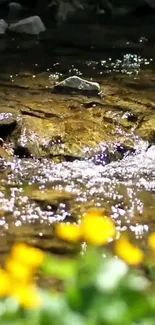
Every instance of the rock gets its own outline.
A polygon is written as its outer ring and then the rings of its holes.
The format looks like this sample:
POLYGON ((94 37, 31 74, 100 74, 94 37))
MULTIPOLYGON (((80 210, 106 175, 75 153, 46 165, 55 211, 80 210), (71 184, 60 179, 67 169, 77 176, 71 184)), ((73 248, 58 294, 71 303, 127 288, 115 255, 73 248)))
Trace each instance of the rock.
POLYGON ((21 11, 23 7, 22 6, 20 3, 12 2, 10 2, 8 6, 9 8, 8 20, 9 22, 13 22, 18 18, 21 11))
POLYGON ((60 1, 59 4, 57 15, 56 14, 56 19, 58 23, 62 23, 62 22, 67 20, 69 17, 74 16, 78 9, 79 10, 84 10, 83 5, 79 2, 76 0, 72 0, 71 2, 69 1, 60 1))
POLYGON ((9 148, 5 147, 7 148, 4 147, 4 149, 1 145, 0 147, 0 157, 9 162, 13 161, 13 150, 11 150, 11 148, 7 147, 9 148))
POLYGON ((60 92, 67 93, 76 92, 76 93, 78 92, 82 94, 93 95, 101 95, 101 92, 99 84, 97 82, 93 82, 85 80, 77 76, 71 76, 54 86, 53 90, 60 92))
POLYGON ((9 29, 10 31, 20 33, 24 33, 32 35, 37 35, 46 30, 44 25, 42 21, 39 16, 34 16, 21 20, 18 21, 18 22, 10 24, 9 29))
POLYGON ((150 143, 155 143, 155 117, 153 116, 148 116, 148 117, 144 119, 145 120, 141 122, 139 126, 135 131, 136 135, 140 136, 143 140, 148 141, 150 143))
POLYGON ((53 207, 58 207, 60 203, 64 203, 66 204, 72 201, 76 197, 73 193, 65 191, 65 190, 49 189, 45 189, 41 191, 40 189, 33 189, 33 187, 28 188, 26 192, 25 190, 25 194, 32 200, 36 202, 45 207, 47 206, 45 205, 49 205, 53 207))
POLYGON ((1 36, 3 34, 5 34, 7 27, 8 29, 8 24, 4 21, 6 20, 0 19, 0 32, 1 36))

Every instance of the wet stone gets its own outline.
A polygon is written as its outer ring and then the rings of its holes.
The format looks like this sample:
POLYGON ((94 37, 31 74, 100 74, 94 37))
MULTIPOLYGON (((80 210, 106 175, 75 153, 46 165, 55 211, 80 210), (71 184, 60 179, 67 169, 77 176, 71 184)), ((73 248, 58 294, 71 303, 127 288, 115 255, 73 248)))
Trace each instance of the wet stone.
POLYGON ((3 124, 8 125, 14 123, 16 121, 15 116, 11 113, 0 113, 0 125, 5 125, 3 124))
POLYGON ((151 143, 155 143, 155 119, 154 115, 150 115, 150 116, 143 119, 141 124, 139 126, 136 131, 136 135, 137 134, 142 138, 147 141, 151 143))
MULTIPOLYGON (((101 96, 101 90, 99 84, 96 82, 85 80, 77 76, 72 76, 68 78, 59 83, 52 89, 51 90, 62 93, 67 93, 65 94, 72 93, 77 93, 85 95, 96 96, 101 96)), ((50 80, 50 77, 49 78, 50 80)))
POLYGON ((130 154, 135 152, 135 150, 133 144, 131 145, 123 143, 113 143, 106 145, 100 150, 95 153, 97 154, 92 155, 92 157, 88 159, 90 160, 96 165, 106 165, 113 161, 116 161, 121 160, 126 156, 130 154))
POLYGON ((0 157, 4 159, 5 161, 10 162, 13 160, 13 150, 7 146, 8 145, 2 146, 0 144, 0 157))
POLYGON ((9 29, 11 32, 22 33, 28 34, 31 35, 38 35, 46 30, 44 25, 42 21, 39 16, 32 16, 14 23, 10 24, 9 29))
POLYGON ((60 203, 68 203, 72 201, 75 197, 76 196, 72 193, 68 192, 64 190, 50 189, 45 189, 45 190, 29 188, 26 192, 26 195, 32 200, 38 203, 43 207, 45 207, 48 205, 49 205, 54 208, 59 206, 60 203))

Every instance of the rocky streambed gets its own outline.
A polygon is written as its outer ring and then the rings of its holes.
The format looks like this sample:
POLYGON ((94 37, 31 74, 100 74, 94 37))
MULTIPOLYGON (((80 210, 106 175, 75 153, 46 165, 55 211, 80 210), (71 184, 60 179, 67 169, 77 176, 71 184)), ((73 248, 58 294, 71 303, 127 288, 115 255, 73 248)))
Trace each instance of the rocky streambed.
POLYGON ((53 225, 60 220, 75 221, 89 208, 94 206, 103 207, 111 217, 115 219, 118 229, 131 232, 133 237, 140 245, 144 245, 149 232, 155 230, 155 127, 155 83, 154 62, 153 58, 147 59, 139 55, 126 53, 116 58, 104 56, 99 60, 89 60, 76 57, 72 58, 68 57, 50 58, 43 64, 36 58, 35 65, 28 65, 20 58, 19 63, 1 65, 0 72, 0 167, 0 253, 2 258, 7 252, 14 241, 23 241, 56 253, 72 252, 72 247, 59 241, 55 236, 53 225), (51 92, 50 88, 71 75, 76 75, 85 79, 98 82, 102 92, 102 97, 74 93, 69 94, 51 92))

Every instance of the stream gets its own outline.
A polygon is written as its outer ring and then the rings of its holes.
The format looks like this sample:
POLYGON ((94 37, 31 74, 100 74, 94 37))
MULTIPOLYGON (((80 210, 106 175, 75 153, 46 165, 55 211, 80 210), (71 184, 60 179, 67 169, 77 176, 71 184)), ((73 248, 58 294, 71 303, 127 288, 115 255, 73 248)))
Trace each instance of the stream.
POLYGON ((135 53, 122 53, 113 55, 97 53, 96 59, 71 57, 51 57, 31 59, 19 58, 14 55, 11 60, 7 57, 0 62, 0 120, 5 120, 4 124, 0 124, 0 134, 8 151, 15 150, 10 159, 0 158, 0 254, 3 259, 15 241, 23 241, 54 253, 61 254, 72 250, 71 245, 62 243, 59 239, 55 237, 53 225, 60 220, 75 221, 88 209, 92 207, 102 207, 115 221, 118 230, 130 232, 133 238, 139 245, 144 247, 149 233, 155 230, 155 133, 154 93, 155 85, 154 59, 150 57, 145 57, 135 53), (95 99, 73 96, 51 95, 47 88, 49 84, 49 74, 53 79, 53 83, 73 74, 86 78, 98 81, 105 95, 102 101, 95 99), (38 148, 32 156, 31 146, 27 145, 30 132, 32 147, 34 135, 43 141, 38 140, 38 148), (13 127, 16 120, 25 122, 23 130, 18 133, 18 127, 13 127), (49 149, 50 137, 52 142, 51 148, 49 149), (21 151, 26 147, 28 151, 21 151), (19 146, 19 137, 21 141, 19 146))

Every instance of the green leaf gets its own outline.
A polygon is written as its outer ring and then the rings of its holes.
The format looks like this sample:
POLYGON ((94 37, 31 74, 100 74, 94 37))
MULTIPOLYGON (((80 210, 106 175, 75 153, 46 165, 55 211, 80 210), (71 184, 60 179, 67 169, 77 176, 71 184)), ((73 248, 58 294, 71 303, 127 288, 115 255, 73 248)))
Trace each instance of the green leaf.
POLYGON ((108 258, 107 260, 103 260, 96 277, 96 285, 99 291, 110 292, 117 289, 118 286, 123 277, 127 274, 128 268, 128 266, 121 260, 114 258, 108 258))
POLYGON ((117 300, 119 299, 111 301, 110 299, 109 303, 105 302, 102 311, 101 315, 103 322, 105 322, 109 325, 121 325, 126 324, 126 325, 130 324, 130 319, 128 314, 128 310, 127 306, 123 300, 117 300))
POLYGON ((61 260, 55 257, 53 257, 47 256, 44 263, 41 268, 41 271, 46 275, 51 275, 56 277, 59 279, 66 280, 73 277, 75 275, 76 271, 76 262, 72 260, 66 259, 61 260))
POLYGON ((48 325, 52 324, 57 325, 67 325, 72 324, 81 325, 85 325, 85 323, 84 316, 77 313, 70 309, 70 308, 65 297, 65 294, 51 294, 51 295, 43 293, 44 303, 43 307, 41 308, 40 315, 40 325, 48 325))
POLYGON ((149 284, 149 281, 143 276, 139 274, 133 273, 135 272, 131 272, 127 275, 128 276, 124 278, 124 287, 128 288, 129 290, 138 291, 143 291, 148 288, 149 284))
POLYGON ((146 268, 147 273, 150 279, 153 281, 155 280, 155 265, 151 265, 153 264, 149 265, 149 263, 146 268))

